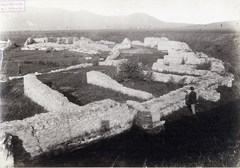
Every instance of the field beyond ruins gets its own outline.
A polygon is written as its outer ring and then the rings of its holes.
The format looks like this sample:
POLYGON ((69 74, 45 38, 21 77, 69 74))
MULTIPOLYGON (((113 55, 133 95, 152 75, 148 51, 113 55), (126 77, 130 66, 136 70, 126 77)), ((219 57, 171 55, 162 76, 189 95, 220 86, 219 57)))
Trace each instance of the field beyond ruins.
MULTIPOLYGON (((80 106, 84 106, 96 101, 101 101, 105 99, 110 99, 120 103, 125 103, 130 100, 146 106, 145 101, 152 99, 132 96, 98 86, 88 82, 88 72, 93 71, 93 76, 96 71, 107 75, 125 87, 150 93, 155 99, 170 92, 183 88, 189 84, 200 84, 201 80, 195 83, 187 83, 186 79, 175 82, 172 78, 166 82, 159 81, 132 79, 120 79, 115 76, 119 70, 115 65, 100 65, 102 60, 108 60, 109 52, 101 50, 95 53, 79 52, 72 50, 47 50, 23 50, 25 41, 30 37, 34 38, 51 37, 82 37, 96 41, 102 40, 119 44, 126 38, 144 43, 144 37, 168 38, 173 41, 185 42, 194 53, 203 53, 213 58, 221 60, 228 67, 228 71, 234 74, 234 79, 232 87, 218 86, 213 94, 221 94, 220 99, 214 102, 200 98, 197 107, 197 115, 193 116, 185 106, 162 118, 166 122, 164 134, 150 135, 138 128, 133 128, 126 133, 92 144, 85 148, 70 152, 55 154, 50 157, 44 155, 37 161, 20 161, 15 165, 22 166, 110 166, 114 163, 115 166, 151 166, 239 166, 239 137, 239 119, 239 114, 240 64, 240 34, 233 32, 195 31, 187 31, 129 30, 92 30, 86 31, 42 31, 8 32, 2 35, 3 40, 11 39, 18 47, 4 51, 3 55, 2 74, 17 78, 1 83, 1 122, 20 120, 43 113, 48 113, 47 109, 35 103, 24 94, 24 79, 18 76, 18 66, 20 62, 23 75, 35 73, 38 80, 61 93, 71 102, 80 106), (74 68, 80 64, 85 64, 85 68, 74 68)), ((158 60, 165 58, 166 53, 155 48, 134 45, 129 49, 121 49, 118 59, 128 59, 134 62, 141 63, 142 70, 147 74, 158 60)), ((180 71, 172 75, 183 76, 188 76, 180 71)), ((190 78, 195 79, 201 75, 193 74, 190 78)), ((115 44, 107 44, 111 49, 115 44)), ((170 74, 164 70, 163 74, 170 74)))

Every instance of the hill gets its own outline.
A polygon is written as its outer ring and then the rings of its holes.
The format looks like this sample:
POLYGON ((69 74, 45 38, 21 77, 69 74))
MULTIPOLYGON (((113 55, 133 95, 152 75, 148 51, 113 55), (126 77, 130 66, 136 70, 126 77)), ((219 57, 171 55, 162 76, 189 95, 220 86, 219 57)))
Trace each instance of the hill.
POLYGON ((136 13, 128 15, 122 16, 105 16, 96 14, 86 11, 82 10, 74 12, 75 11, 69 11, 64 9, 54 8, 46 8, 42 9, 33 7, 29 7, 25 13, 23 13, 11 16, 11 18, 6 20, 4 30, 5 31, 31 30, 70 30, 93 29, 144 29, 148 28, 153 29, 153 28, 162 29, 166 29, 186 26, 188 24, 180 23, 170 23, 161 21, 147 14, 141 13, 136 13))
POLYGON ((235 20, 237 21, 231 21, 219 22, 208 24, 202 24, 190 25, 186 27, 184 27, 184 29, 195 30, 209 30, 222 31, 220 30, 224 31, 228 30, 233 31, 239 31, 240 29, 240 20, 235 20))

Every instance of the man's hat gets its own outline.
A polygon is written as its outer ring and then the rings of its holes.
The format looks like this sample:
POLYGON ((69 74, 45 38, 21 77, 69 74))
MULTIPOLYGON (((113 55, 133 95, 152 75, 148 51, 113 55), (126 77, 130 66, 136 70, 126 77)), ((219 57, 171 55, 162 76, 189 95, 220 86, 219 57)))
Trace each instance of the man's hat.
POLYGON ((190 90, 194 90, 194 87, 190 87, 190 90))

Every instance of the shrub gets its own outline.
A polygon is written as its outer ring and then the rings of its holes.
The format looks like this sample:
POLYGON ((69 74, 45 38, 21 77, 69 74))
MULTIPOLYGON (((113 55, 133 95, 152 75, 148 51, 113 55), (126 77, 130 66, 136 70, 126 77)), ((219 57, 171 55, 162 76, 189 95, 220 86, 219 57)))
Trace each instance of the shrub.
POLYGON ((235 72, 235 71, 232 65, 228 62, 224 62, 223 64, 225 68, 225 73, 230 73, 234 74, 235 72))
POLYGON ((46 51, 46 53, 49 53, 54 51, 54 48, 52 47, 48 47, 46 51))
POLYGON ((148 70, 146 74, 145 75, 145 79, 148 83, 152 83, 154 80, 153 71, 152 70, 148 70))
POLYGON ((206 61, 202 63, 197 65, 196 69, 199 70, 210 70, 211 69, 211 65, 212 65, 211 61, 207 61, 206 59, 206 61))
POLYGON ((148 72, 150 73, 145 74, 143 71, 143 67, 142 63, 139 63, 139 62, 135 60, 131 61, 132 60, 127 60, 127 61, 120 64, 117 70, 117 72, 115 76, 115 79, 119 82, 121 82, 127 79, 140 80, 145 80, 149 81, 152 76, 152 73, 148 72))
POLYGON ((93 66, 98 66, 99 65, 99 61, 95 59, 92 59, 91 62, 92 65, 93 63, 93 66))
POLYGON ((38 65, 43 65, 57 67, 61 65, 58 63, 59 62, 49 60, 39 60, 38 63, 38 65))
POLYGON ((180 85, 185 85, 187 77, 185 77, 181 79, 178 83, 180 85))

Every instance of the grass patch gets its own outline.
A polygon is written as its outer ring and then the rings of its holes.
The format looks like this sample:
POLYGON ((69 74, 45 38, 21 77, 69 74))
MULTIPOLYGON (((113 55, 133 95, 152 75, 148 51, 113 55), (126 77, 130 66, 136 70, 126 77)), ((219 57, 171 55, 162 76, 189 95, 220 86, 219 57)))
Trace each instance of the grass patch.
POLYGON ((197 64, 196 69, 199 70, 210 70, 211 69, 211 65, 212 65, 211 61, 206 61, 200 64, 197 64))
MULTIPOLYGON (((124 102, 127 100, 134 100, 140 102, 144 101, 134 97, 133 97, 108 89, 93 85, 87 83, 86 72, 93 70, 99 71, 108 75, 112 78, 114 77, 116 71, 116 67, 108 66, 95 66, 93 67, 89 67, 82 69, 77 70, 73 70, 62 73, 57 73, 38 76, 38 77, 42 82, 46 82, 50 81, 54 83, 55 86, 57 86, 57 90, 62 93, 71 100, 75 103, 79 105, 85 105, 94 101, 97 101, 109 98, 119 102, 124 102)), ((130 79, 122 82, 123 86, 144 91, 151 93, 155 96, 158 97, 167 93, 170 91, 180 88, 182 86, 176 85, 169 86, 168 84, 159 82, 154 82, 150 83, 142 80, 134 80, 130 79)))
POLYGON ((30 99, 24 95, 23 86, 23 80, 17 79, 19 80, 14 80, 9 82, 3 83, 1 83, 1 94, 0 92, 1 98, 1 122, 16 120, 21 120, 25 118, 35 116, 33 115, 47 112, 44 108, 34 102, 30 99))
POLYGON ((98 60, 101 56, 101 58, 105 58, 107 55, 106 51, 99 55, 95 56, 93 60, 85 60, 85 57, 89 57, 89 54, 80 53, 68 51, 67 50, 50 52, 43 51, 21 50, 13 50, 4 53, 3 67, 2 70, 6 74, 10 76, 13 76, 18 75, 18 70, 17 66, 19 62, 21 64, 21 68, 23 75, 30 73, 40 72, 42 73, 61 68, 66 68, 66 67, 78 64, 85 63, 90 63, 93 61, 94 65, 98 65, 98 60))

